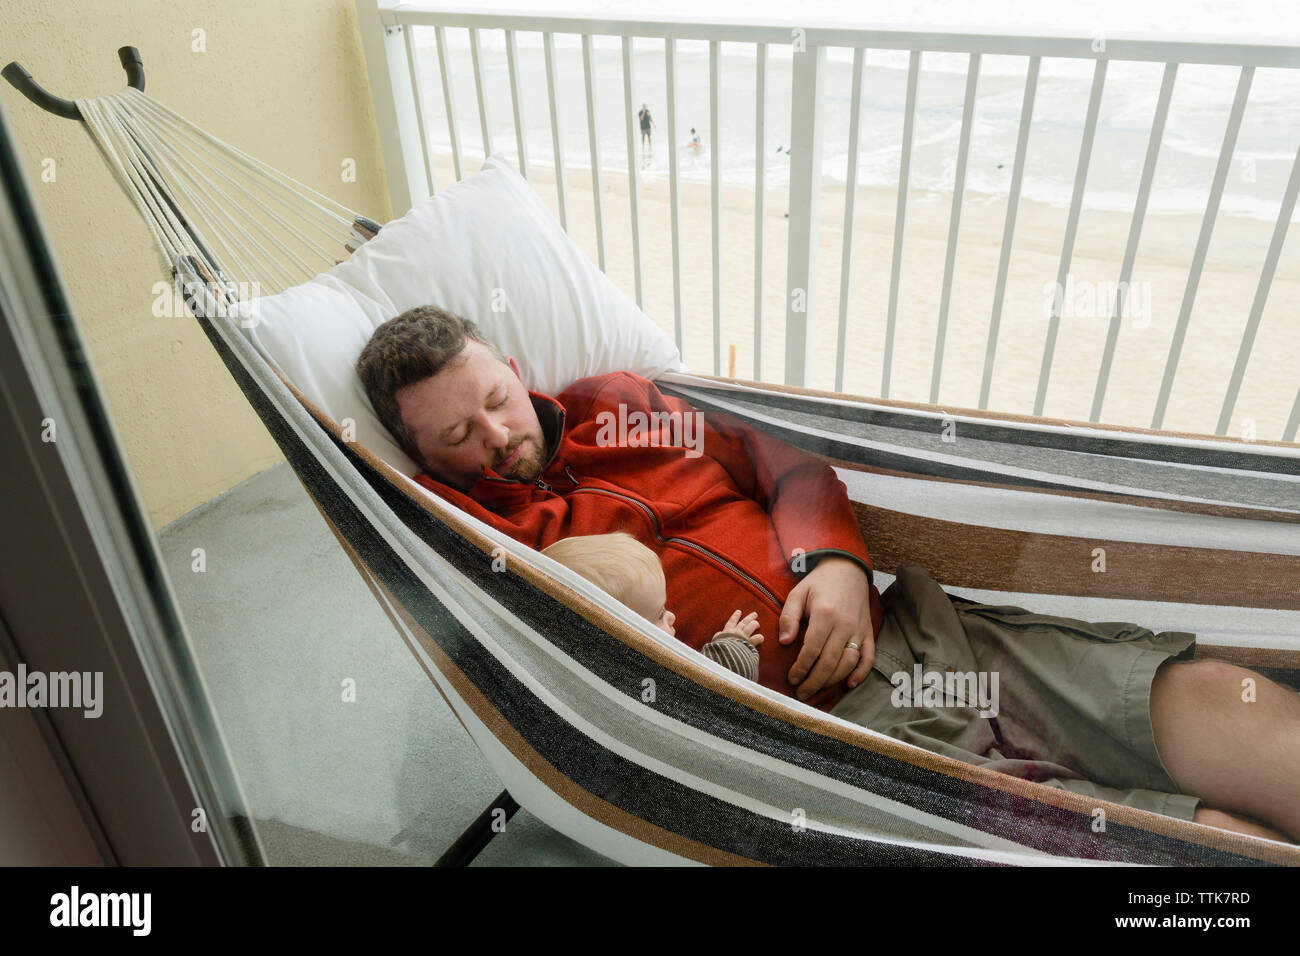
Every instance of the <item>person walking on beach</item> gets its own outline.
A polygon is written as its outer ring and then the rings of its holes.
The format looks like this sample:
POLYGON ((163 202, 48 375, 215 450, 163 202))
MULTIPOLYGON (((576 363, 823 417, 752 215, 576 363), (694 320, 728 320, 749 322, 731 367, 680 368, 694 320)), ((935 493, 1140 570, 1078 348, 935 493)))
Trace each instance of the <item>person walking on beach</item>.
POLYGON ((648 109, 647 104, 643 103, 638 115, 639 124, 640 124, 642 149, 644 158, 648 146, 652 153, 652 148, 651 131, 654 124, 650 113, 648 109))

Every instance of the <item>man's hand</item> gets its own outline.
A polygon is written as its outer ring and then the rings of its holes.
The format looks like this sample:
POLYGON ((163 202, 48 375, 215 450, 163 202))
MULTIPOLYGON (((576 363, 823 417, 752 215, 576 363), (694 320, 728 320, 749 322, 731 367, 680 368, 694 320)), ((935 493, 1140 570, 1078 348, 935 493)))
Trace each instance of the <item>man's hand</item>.
POLYGON ((870 605, 870 589, 867 575, 853 560, 827 555, 790 592, 780 617, 778 641, 785 645, 794 640, 805 615, 809 618, 803 646, 788 676, 791 683, 798 686, 797 697, 802 700, 848 677, 848 687, 854 687, 866 677, 874 659, 875 647, 870 605), (850 641, 859 644, 859 649, 847 648, 850 641))

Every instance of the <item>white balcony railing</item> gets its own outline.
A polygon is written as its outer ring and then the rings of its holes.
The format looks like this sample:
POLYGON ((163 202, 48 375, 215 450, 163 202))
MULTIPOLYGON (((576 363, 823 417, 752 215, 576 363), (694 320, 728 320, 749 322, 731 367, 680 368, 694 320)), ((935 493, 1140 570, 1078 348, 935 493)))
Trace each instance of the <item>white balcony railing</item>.
MULTIPOLYGON (((613 78, 593 75, 593 37, 620 37, 634 295, 644 308, 644 250, 635 122, 634 40, 662 42, 665 68, 674 325, 678 347, 683 347, 682 230, 678 136, 678 42, 703 41, 709 43, 709 123, 712 242, 713 374, 720 374, 722 343, 721 220, 720 43, 752 44, 756 57, 754 223, 765 223, 767 186, 765 126, 769 46, 792 45, 790 118, 789 220, 787 242, 784 382, 801 386, 811 381, 819 218, 822 188, 826 51, 832 47, 853 50, 844 218, 839 287, 835 390, 843 391, 849 315, 865 50, 906 51, 908 63, 879 395, 889 398, 899 330, 899 301, 921 62, 926 53, 967 53, 968 60, 928 400, 939 402, 982 57, 1023 57, 1027 66, 979 392, 979 408, 989 408, 1034 107, 1044 57, 1092 62, 1091 83, 1057 268, 1055 297, 1045 324, 1032 414, 1042 416, 1052 378, 1062 312, 1109 63, 1129 60, 1164 66, 1091 400, 1090 420, 1101 421, 1126 303, 1179 69, 1188 63, 1236 67, 1236 84, 1150 421, 1154 429, 1164 424, 1205 262, 1257 69, 1300 70, 1300 44, 1106 36, 1056 36, 907 29, 846 28, 789 22, 765 24, 523 14, 418 7, 357 0, 394 210, 398 214, 436 189, 435 165, 414 31, 429 29, 435 34, 452 165, 458 181, 463 175, 463 150, 453 90, 468 79, 449 70, 448 32, 467 30, 483 154, 494 152, 490 97, 485 84, 481 37, 484 31, 504 31, 518 166, 527 178, 530 165, 520 89, 541 79, 522 76, 517 39, 522 32, 542 35, 559 219, 568 230, 570 218, 561 132, 564 111, 557 105, 555 35, 581 37, 598 265, 606 268, 606 225, 595 98, 613 78)), ((1213 431, 1228 433, 1300 189, 1300 154, 1296 150, 1213 431)), ((761 377, 764 318, 763 278, 768 269, 763 228, 754 228, 754 377, 761 377)), ((1279 438, 1294 442, 1300 424, 1300 387, 1279 438)), ((1287 320, 1300 340, 1296 311, 1287 320)), ((1296 110, 1295 140, 1300 141, 1300 113, 1296 110)))

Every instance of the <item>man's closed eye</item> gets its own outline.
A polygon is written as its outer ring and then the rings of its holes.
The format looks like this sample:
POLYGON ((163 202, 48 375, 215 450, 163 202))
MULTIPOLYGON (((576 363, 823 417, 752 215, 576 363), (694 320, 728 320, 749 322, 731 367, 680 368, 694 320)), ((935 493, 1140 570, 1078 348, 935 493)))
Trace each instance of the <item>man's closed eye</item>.
MULTIPOLYGON (((472 425, 467 428, 465 435, 460 439, 451 443, 452 447, 457 447, 463 445, 468 439, 472 431, 472 425)), ((501 402, 494 406, 490 406, 490 410, 495 410, 504 406, 509 400, 508 391, 506 396, 501 402)))

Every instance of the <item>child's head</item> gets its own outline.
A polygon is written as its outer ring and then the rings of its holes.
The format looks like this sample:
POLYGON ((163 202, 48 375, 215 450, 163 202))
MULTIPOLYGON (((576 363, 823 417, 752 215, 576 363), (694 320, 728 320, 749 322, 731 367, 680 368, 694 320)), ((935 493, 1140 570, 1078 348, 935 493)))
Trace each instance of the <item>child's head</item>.
POLYGON ((665 608, 666 582, 660 561, 656 554, 624 531, 606 534, 572 536, 559 540, 541 552, 563 564, 615 597, 674 637, 675 614, 665 608))

